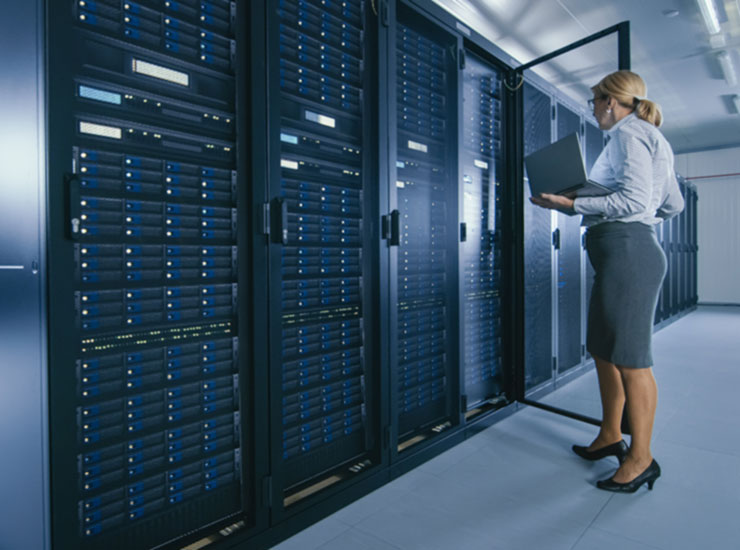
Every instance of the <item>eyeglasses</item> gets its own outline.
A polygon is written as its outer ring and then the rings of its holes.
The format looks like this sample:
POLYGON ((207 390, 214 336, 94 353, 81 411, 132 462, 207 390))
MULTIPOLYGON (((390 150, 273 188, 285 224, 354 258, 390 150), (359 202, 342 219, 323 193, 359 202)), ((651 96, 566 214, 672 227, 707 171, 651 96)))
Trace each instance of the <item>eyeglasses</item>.
POLYGON ((596 100, 601 100, 605 99, 606 96, 601 96, 599 97, 587 100, 587 105, 588 103, 589 108, 593 110, 595 103, 596 100))

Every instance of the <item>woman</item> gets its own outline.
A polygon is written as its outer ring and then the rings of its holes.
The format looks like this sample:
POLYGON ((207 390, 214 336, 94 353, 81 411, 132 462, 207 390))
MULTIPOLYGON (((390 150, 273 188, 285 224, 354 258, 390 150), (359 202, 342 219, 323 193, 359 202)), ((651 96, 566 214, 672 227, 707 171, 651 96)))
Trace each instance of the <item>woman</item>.
POLYGON ((663 122, 659 106, 646 98, 646 86, 638 74, 622 70, 608 75, 591 88, 594 96, 589 102, 601 129, 608 131, 610 140, 592 168, 589 178, 616 189, 612 194, 600 197, 570 198, 558 195, 542 194, 529 200, 539 206, 583 215, 583 225, 587 227, 586 248, 595 273, 588 315, 587 348, 595 360, 604 417, 599 434, 588 447, 573 446, 574 452, 585 459, 594 460, 616 455, 621 465, 611 478, 597 482, 598 488, 618 492, 633 492, 646 482, 650 490, 661 472, 651 453, 650 443, 657 401, 657 387, 652 371, 651 339, 654 314, 666 267, 666 258, 655 236, 654 225, 681 212, 684 204, 674 172, 674 159, 671 147, 657 128, 663 122), (625 403, 632 434, 629 450, 621 435, 621 421, 625 403))

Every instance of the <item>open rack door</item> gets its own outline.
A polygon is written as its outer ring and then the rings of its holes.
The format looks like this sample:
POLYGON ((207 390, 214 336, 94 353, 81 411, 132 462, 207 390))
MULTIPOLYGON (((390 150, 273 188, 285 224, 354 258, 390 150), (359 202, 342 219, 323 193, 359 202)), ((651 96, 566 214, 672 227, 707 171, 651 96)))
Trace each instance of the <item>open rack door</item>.
POLYGON ((539 208, 531 204, 528 179, 523 164, 524 157, 570 134, 578 133, 587 169, 591 167, 605 144, 605 134, 598 127, 585 101, 591 97, 590 87, 615 69, 630 69, 629 22, 622 22, 509 71, 507 86, 514 97, 516 123, 514 180, 523 215, 523 252, 521 308, 523 312, 522 375, 519 381, 519 398, 522 402, 597 425, 601 416, 596 376, 592 371, 593 362, 586 350, 586 321, 593 273, 584 250, 584 229, 580 227, 581 218, 539 208), (568 382, 572 382, 567 391, 552 392, 568 382), (585 401, 583 395, 593 396, 585 401))

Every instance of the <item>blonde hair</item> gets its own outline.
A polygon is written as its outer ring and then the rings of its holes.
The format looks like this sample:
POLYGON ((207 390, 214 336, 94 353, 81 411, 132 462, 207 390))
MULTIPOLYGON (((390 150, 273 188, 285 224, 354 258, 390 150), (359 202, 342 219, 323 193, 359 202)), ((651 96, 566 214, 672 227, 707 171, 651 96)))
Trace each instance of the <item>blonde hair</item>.
POLYGON ((617 102, 626 107, 634 110, 639 118, 659 127, 663 120, 660 106, 656 103, 647 99, 647 88, 642 78, 635 73, 625 70, 620 70, 606 76, 597 84, 590 89, 596 97, 613 97, 617 102))

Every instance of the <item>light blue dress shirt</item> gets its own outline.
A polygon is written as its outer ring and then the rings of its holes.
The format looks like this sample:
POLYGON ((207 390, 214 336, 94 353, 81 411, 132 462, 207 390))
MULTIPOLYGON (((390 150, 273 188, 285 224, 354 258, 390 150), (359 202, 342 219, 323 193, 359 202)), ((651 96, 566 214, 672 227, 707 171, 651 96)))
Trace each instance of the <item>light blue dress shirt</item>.
POLYGON ((655 225, 680 213, 685 206, 674 171, 674 156, 669 143, 655 126, 637 117, 634 112, 616 123, 608 132, 610 139, 591 169, 589 179, 615 189, 612 194, 598 197, 581 197, 574 199, 575 212, 583 215, 582 225, 589 226, 609 221, 638 222, 648 225, 655 225))

